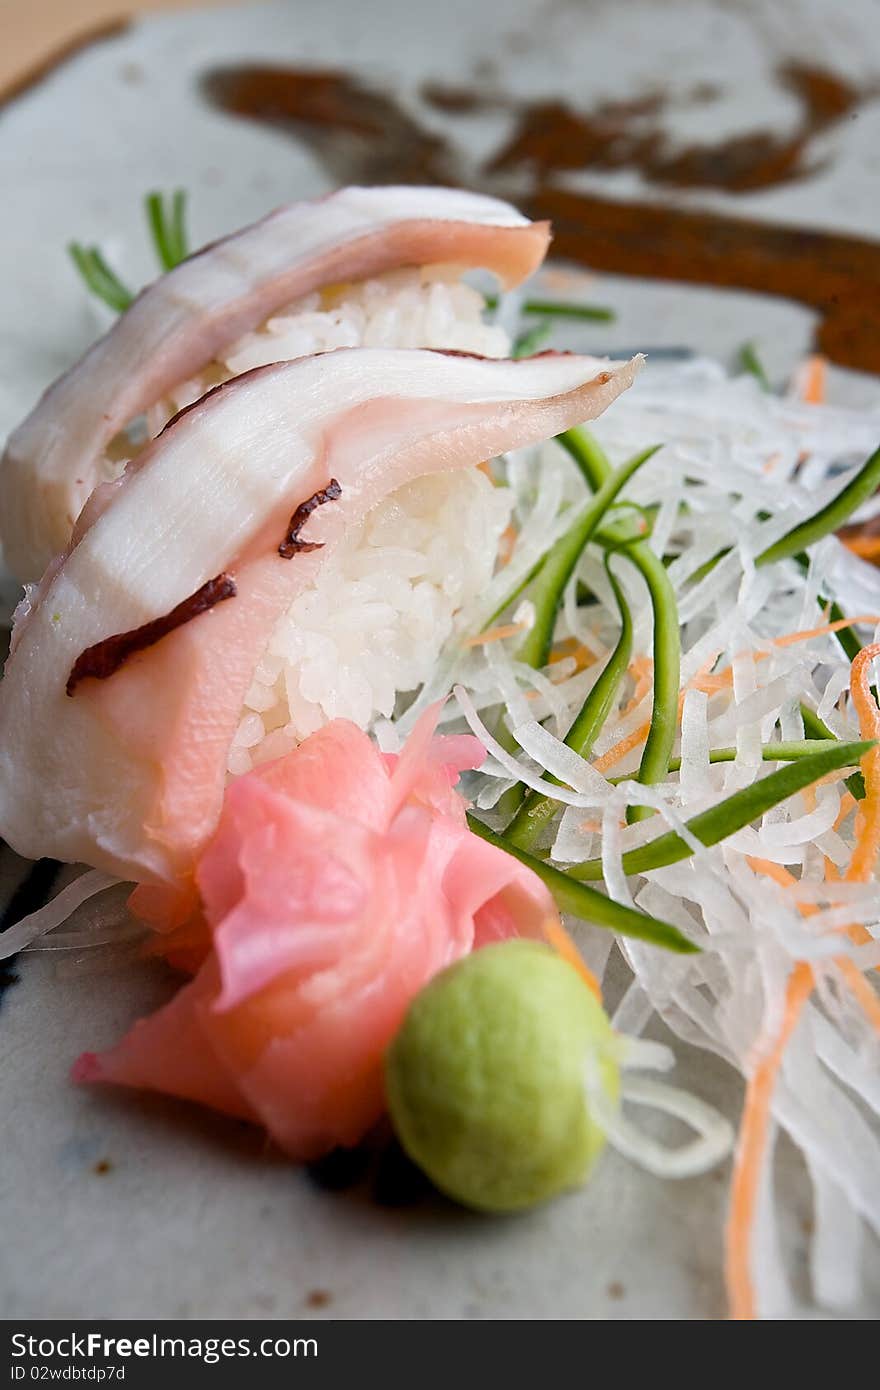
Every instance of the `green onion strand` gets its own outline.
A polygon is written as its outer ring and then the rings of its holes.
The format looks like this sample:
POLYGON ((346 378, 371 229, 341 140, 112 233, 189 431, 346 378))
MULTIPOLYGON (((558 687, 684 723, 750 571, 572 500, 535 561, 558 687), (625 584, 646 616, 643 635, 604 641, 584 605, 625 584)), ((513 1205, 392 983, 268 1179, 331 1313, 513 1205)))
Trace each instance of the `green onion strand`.
MULTIPOLYGON (((822 750, 794 761, 757 782, 733 794, 685 823, 691 834, 706 847, 715 845, 746 826, 785 800, 826 775, 847 766, 857 766, 862 757, 875 745, 870 741, 828 744, 822 750)), ((690 856, 692 849, 677 832, 668 832, 646 844, 625 853, 622 857, 623 870, 628 874, 642 873, 673 864, 690 856)), ((570 866, 566 872, 578 880, 593 881, 601 880, 603 873, 601 859, 594 859, 570 866)))
MULTIPOLYGON (((620 617, 620 633, 616 646, 588 695, 565 740, 565 745, 585 759, 589 758, 594 744, 610 713, 631 657, 633 629, 631 612, 621 586, 611 571, 609 553, 606 557, 606 569, 620 617)), ((533 790, 528 794, 505 834, 505 838, 513 845, 528 851, 534 845, 542 830, 558 810, 558 802, 552 797, 533 790)), ((558 785, 564 784, 551 775, 548 779, 558 785)))
POLYGON ((799 556, 801 552, 844 525, 854 511, 874 494, 880 486, 880 448, 879 446, 837 495, 810 517, 793 528, 757 556, 755 563, 760 566, 799 556))
POLYGON ((584 920, 680 954, 697 953, 700 948, 690 941, 672 924, 616 902, 584 884, 575 882, 564 873, 541 861, 494 832, 472 814, 467 814, 469 828, 482 839, 511 855, 532 870, 547 886, 561 911, 571 913, 584 920))
POLYGON ((96 246, 88 247, 73 241, 68 247, 69 253, 89 291, 116 312, 123 312, 133 300, 134 296, 107 263, 96 246))

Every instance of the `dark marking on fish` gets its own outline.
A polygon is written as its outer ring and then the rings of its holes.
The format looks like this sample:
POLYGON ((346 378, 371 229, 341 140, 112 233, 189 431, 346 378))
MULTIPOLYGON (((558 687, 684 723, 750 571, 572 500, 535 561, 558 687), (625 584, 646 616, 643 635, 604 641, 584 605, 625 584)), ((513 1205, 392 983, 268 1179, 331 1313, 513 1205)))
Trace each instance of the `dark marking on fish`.
POLYGON ((291 518, 285 538, 278 547, 278 554, 285 559, 290 559, 297 554, 313 552, 323 547, 323 542, 307 542, 300 540, 300 532, 313 511, 324 504, 338 499, 342 492, 341 486, 336 479, 331 478, 326 487, 318 491, 297 507, 291 518))
POLYGON ((132 630, 106 638, 83 651, 73 665, 66 686, 67 696, 72 696, 78 684, 88 678, 103 680, 113 675, 134 655, 151 647, 175 630, 214 607, 218 603, 235 596, 237 589, 231 574, 222 573, 207 582, 167 614, 132 630))

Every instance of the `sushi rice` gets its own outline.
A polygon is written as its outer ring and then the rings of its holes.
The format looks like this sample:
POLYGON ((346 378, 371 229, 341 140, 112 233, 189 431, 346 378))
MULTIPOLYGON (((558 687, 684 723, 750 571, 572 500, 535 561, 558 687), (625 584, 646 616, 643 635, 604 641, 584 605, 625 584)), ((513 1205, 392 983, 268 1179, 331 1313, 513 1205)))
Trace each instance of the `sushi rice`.
MULTIPOLYGON (((397 693, 414 691, 430 677, 443 644, 468 621, 466 615, 492 577, 499 539, 510 519, 513 496, 478 473, 433 476, 405 486, 384 501, 332 557, 311 589, 298 597, 277 628, 248 696, 228 760, 228 773, 239 776, 261 762, 283 755, 327 720, 344 716, 366 728, 376 716, 392 716, 397 693)), ((484 296, 463 280, 454 265, 398 269, 359 283, 331 287, 308 295, 232 343, 206 371, 183 383, 147 413, 148 432, 151 438, 178 412, 224 381, 260 366, 344 347, 422 347, 457 350, 500 359, 509 353, 510 337, 500 325, 484 321, 484 296)), ((117 457, 107 471, 118 475, 125 462, 117 457)))

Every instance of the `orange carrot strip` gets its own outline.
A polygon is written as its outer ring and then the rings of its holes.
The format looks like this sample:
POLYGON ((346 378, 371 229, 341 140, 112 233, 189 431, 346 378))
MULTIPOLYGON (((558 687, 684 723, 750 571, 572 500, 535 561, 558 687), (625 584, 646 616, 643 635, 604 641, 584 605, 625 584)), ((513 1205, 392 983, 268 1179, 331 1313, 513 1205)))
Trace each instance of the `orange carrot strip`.
POLYGON ((488 644, 514 636, 526 630, 529 624, 522 622, 500 625, 465 639, 462 645, 466 647, 473 647, 488 644))
MULTIPOLYGON (((861 759, 861 768, 865 784, 865 797, 860 805, 861 819, 856 829, 856 844, 846 877, 850 881, 867 882, 873 875, 880 850, 880 742, 861 759)), ((880 709, 870 689, 870 666, 875 657, 880 656, 880 642, 862 648, 853 661, 851 671, 851 692, 863 739, 880 739, 880 709)))
POLYGON ((650 729, 650 721, 647 721, 622 739, 603 755, 596 759, 593 764, 596 770, 603 772, 621 760, 626 754, 645 740, 650 729))
POLYGON ((802 1010, 813 989, 813 971, 803 961, 794 967, 788 981, 782 1027, 755 1068, 748 1082, 739 1134, 735 1153, 730 1206, 725 1235, 725 1274, 732 1320, 753 1320, 756 1315, 756 1303, 750 1268, 752 1231, 756 1210, 762 1160, 766 1149, 768 1121, 774 1086, 785 1049, 796 1027, 802 1010))
POLYGON ((833 633, 858 623, 873 624, 880 622, 880 614, 856 615, 856 616, 821 625, 812 629, 789 633, 772 639, 775 646, 786 646, 820 636, 833 633))
POLYGON ((849 537, 840 537, 848 548, 857 555, 868 560, 880 559, 880 536, 851 536, 849 537))
POLYGON ((799 382, 801 397, 805 403, 814 404, 820 404, 824 402, 826 393, 826 381, 827 359, 823 356, 816 353, 807 357, 801 367, 799 374, 799 382))
POLYGON ((562 958, 566 960, 579 974, 598 1001, 602 1002, 601 988, 598 979, 585 963, 572 938, 558 919, 546 918, 543 924, 543 931, 548 942, 562 958))

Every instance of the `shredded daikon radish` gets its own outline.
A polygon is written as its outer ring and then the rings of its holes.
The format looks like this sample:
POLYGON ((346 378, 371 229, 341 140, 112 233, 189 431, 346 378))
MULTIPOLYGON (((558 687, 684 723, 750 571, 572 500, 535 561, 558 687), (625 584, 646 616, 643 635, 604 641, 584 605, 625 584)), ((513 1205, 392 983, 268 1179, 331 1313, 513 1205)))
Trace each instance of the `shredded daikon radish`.
POLYGON ((87 900, 120 882, 118 878, 96 870, 90 870, 84 873, 60 892, 45 906, 23 918, 0 935, 0 959, 5 959, 29 946, 35 941, 60 926, 87 900))
MULTIPOLYGON (((858 411, 778 399, 747 378, 731 380, 717 364, 697 360, 645 370, 634 387, 591 428, 615 466, 654 442, 666 445, 631 481, 624 495, 654 518, 648 545, 665 557, 678 604, 682 641, 680 726, 673 750, 682 767, 653 788, 628 780, 601 792, 598 773, 561 741, 618 640, 619 620, 598 544, 589 546, 568 586, 557 624, 554 663, 537 676, 517 660, 517 637, 471 653, 454 669, 458 700, 444 711, 448 728, 460 728, 460 710, 491 756, 473 782, 475 805, 501 830, 503 794, 515 781, 553 798, 557 808, 538 848, 560 866, 599 857, 608 896, 673 922, 704 949, 683 958, 628 939, 619 944, 633 976, 613 1019, 621 1031, 639 1035, 658 1018, 679 1038, 751 1076, 762 1040, 779 1034, 788 977, 799 961, 814 974, 814 995, 787 1044, 769 1099, 769 1117, 748 1256, 756 1312, 770 1317, 805 1311, 786 1264, 785 1186, 773 1174, 784 1156, 773 1136, 783 1132, 803 1153, 814 1184, 816 1219, 809 1261, 816 1306, 841 1311, 859 1303, 858 1257, 870 1226, 880 1231, 877 1176, 880 1171, 880 1039, 869 1007, 880 957, 880 893, 876 882, 838 883, 852 856, 859 819, 842 770, 708 849, 685 823, 738 789, 748 788, 785 763, 764 760, 762 746, 810 739, 801 702, 843 741, 860 738, 859 720, 849 692, 850 663, 833 634, 822 630, 831 599, 847 613, 880 613, 880 572, 830 535, 811 549, 806 571, 791 560, 756 567, 761 550, 834 495, 880 441, 880 409, 858 411), (620 856, 672 828, 694 852, 683 861, 636 876, 625 874, 620 856), (634 826, 623 825, 624 807, 647 804, 656 814, 634 826), (868 995, 854 996, 843 965, 861 976, 868 995), (560 666, 575 650, 584 653, 578 672, 560 666), (725 761, 711 762, 712 750, 732 750, 725 761), (552 702, 541 679, 555 680, 552 702)), ((519 454, 505 479, 514 492, 519 539, 493 581, 493 601, 534 564, 537 536, 548 547, 584 494, 576 466, 555 444, 519 454)), ((638 674, 651 671, 653 622, 643 581, 622 553, 613 564, 634 619, 631 664, 589 760, 605 755, 602 778, 635 776, 653 700, 638 674)), ((606 931, 574 923, 576 939, 597 975, 610 957, 606 931)), ((669 1154, 652 1154, 626 1120, 617 1139, 656 1171, 671 1171, 669 1154)), ((450 690, 453 677, 432 684, 432 699, 450 690)))

